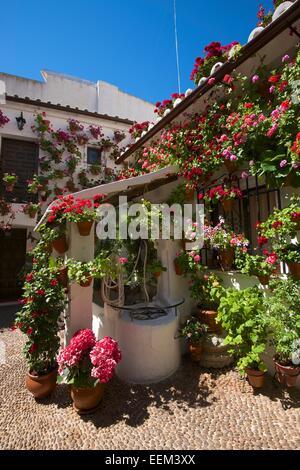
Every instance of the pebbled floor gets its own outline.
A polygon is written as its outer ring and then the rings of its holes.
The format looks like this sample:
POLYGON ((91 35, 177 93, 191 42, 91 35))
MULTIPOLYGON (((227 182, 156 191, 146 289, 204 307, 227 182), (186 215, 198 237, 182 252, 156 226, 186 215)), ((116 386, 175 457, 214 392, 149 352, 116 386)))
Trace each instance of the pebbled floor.
POLYGON ((262 392, 254 392, 248 383, 240 378, 235 370, 227 369, 216 371, 202 369, 184 357, 181 368, 170 378, 160 383, 148 386, 128 385, 115 378, 108 384, 102 405, 94 415, 79 417, 73 410, 67 386, 59 386, 50 398, 37 402, 24 387, 26 365, 22 355, 24 337, 20 332, 2 329, 0 333, 0 347, 6 351, 6 363, 0 366, 0 449, 108 449, 119 450, 150 449, 154 450, 167 449, 187 450, 202 449, 300 449, 300 391, 285 392, 270 376, 262 392))

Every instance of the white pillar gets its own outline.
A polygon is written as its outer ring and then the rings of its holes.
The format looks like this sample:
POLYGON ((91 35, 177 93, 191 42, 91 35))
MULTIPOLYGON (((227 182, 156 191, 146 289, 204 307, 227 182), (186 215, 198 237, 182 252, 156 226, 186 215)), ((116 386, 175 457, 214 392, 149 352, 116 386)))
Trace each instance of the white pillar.
MULTIPOLYGON (((75 282, 69 283, 69 302, 67 310, 67 315, 65 331, 65 342, 67 345, 74 333, 80 329, 92 329, 92 325, 93 315, 92 311, 93 289, 93 283, 88 287, 82 287, 75 282)), ((80 236, 76 223, 68 223, 67 232, 69 247, 67 257, 79 261, 87 262, 94 259, 94 245, 95 241, 94 229, 93 227, 89 236, 80 236)))

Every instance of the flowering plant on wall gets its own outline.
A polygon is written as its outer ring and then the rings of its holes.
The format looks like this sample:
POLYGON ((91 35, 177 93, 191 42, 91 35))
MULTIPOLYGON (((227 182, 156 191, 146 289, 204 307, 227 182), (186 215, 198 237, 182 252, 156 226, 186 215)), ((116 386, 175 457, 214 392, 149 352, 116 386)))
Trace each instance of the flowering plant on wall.
POLYGON ((242 192, 239 188, 235 186, 230 186, 225 184, 223 185, 219 185, 211 189, 204 193, 205 194, 200 193, 198 197, 199 201, 204 201, 210 206, 217 204, 219 202, 223 202, 227 200, 232 200, 242 198, 242 192))
POLYGON ((186 96, 182 93, 180 94, 178 93, 173 93, 170 99, 163 100, 162 102, 157 102, 155 106, 154 113, 161 117, 165 114, 166 110, 170 110, 173 109, 175 101, 179 99, 182 99, 186 96))
POLYGON ((44 258, 33 258, 37 261, 33 264, 33 271, 27 274, 24 286, 24 293, 21 302, 22 307, 17 316, 16 322, 16 326, 28 337, 24 349, 24 353, 28 363, 31 375, 40 375, 48 373, 56 367, 56 356, 59 346, 59 318, 64 309, 65 303, 65 298, 64 289, 57 278, 53 276, 50 270, 47 266, 42 267, 39 263, 44 258))
POLYGON ((147 131, 150 123, 149 121, 143 121, 145 122, 138 123, 134 123, 130 128, 128 132, 132 137, 134 139, 140 138, 142 134, 142 133, 147 131))
POLYGON ((223 250, 234 249, 240 250, 245 253, 248 249, 249 241, 241 234, 236 234, 230 229, 226 226, 225 221, 221 216, 219 222, 216 226, 206 225, 204 227, 204 235, 205 243, 207 247, 219 250, 223 250))
POLYGON ((209 45, 205 46, 204 50, 206 53, 204 58, 198 56, 195 61, 194 68, 191 74, 190 78, 197 85, 199 84, 199 80, 203 77, 210 77, 212 67, 218 62, 226 62, 228 57, 228 53, 232 47, 239 44, 237 41, 235 41, 228 45, 224 46, 218 41, 212 41, 209 45))
POLYGON ((0 108, 0 128, 4 127, 10 120, 6 115, 5 116, 3 112, 0 108))
POLYGON ((80 330, 75 333, 68 346, 60 351, 58 358, 59 370, 60 377, 59 382, 74 386, 80 388, 87 388, 94 387, 99 383, 107 383, 113 376, 116 365, 121 359, 121 352, 116 341, 107 336, 97 342, 94 333, 90 330, 85 330, 80 330))

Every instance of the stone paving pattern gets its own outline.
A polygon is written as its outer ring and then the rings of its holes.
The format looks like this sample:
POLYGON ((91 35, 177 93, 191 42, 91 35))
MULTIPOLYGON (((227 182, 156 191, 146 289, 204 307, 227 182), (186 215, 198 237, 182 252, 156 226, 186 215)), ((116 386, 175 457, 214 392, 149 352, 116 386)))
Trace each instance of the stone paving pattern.
POLYGON ((7 363, 0 366, 0 449, 108 449, 119 450, 150 449, 154 450, 169 449, 191 450, 198 449, 300 449, 300 393, 297 389, 291 392, 284 391, 270 376, 263 391, 255 393, 245 380, 241 380, 237 372, 231 368, 216 371, 204 369, 184 358, 180 369, 170 378, 160 383, 147 386, 125 384, 115 377, 107 386, 103 403, 95 414, 83 417, 78 416, 73 409, 67 386, 59 386, 51 397, 37 402, 24 387, 26 364, 22 356, 24 337, 20 332, 3 329, 0 333, 0 340, 6 344, 7 363))

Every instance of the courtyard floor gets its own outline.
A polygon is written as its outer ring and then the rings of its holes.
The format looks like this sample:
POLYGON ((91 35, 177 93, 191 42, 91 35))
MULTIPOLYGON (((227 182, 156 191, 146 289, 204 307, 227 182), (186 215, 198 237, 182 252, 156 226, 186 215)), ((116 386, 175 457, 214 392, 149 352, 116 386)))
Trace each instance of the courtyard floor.
POLYGON ((298 390, 284 391, 271 377, 267 377, 267 384, 261 392, 254 392, 245 380, 241 380, 235 370, 227 369, 217 371, 202 369, 185 358, 176 374, 161 383, 145 386, 126 384, 115 378, 108 384, 102 405, 94 415, 79 417, 73 409, 67 386, 59 386, 51 397, 37 402, 24 387, 26 364, 22 355, 24 337, 20 332, 8 330, 7 319, 12 315, 10 311, 0 332, 0 347, 4 343, 6 351, 6 363, 0 366, 0 449, 98 449, 127 450, 150 449, 154 450, 169 449, 191 450, 200 449, 300 449, 300 394, 298 390))

